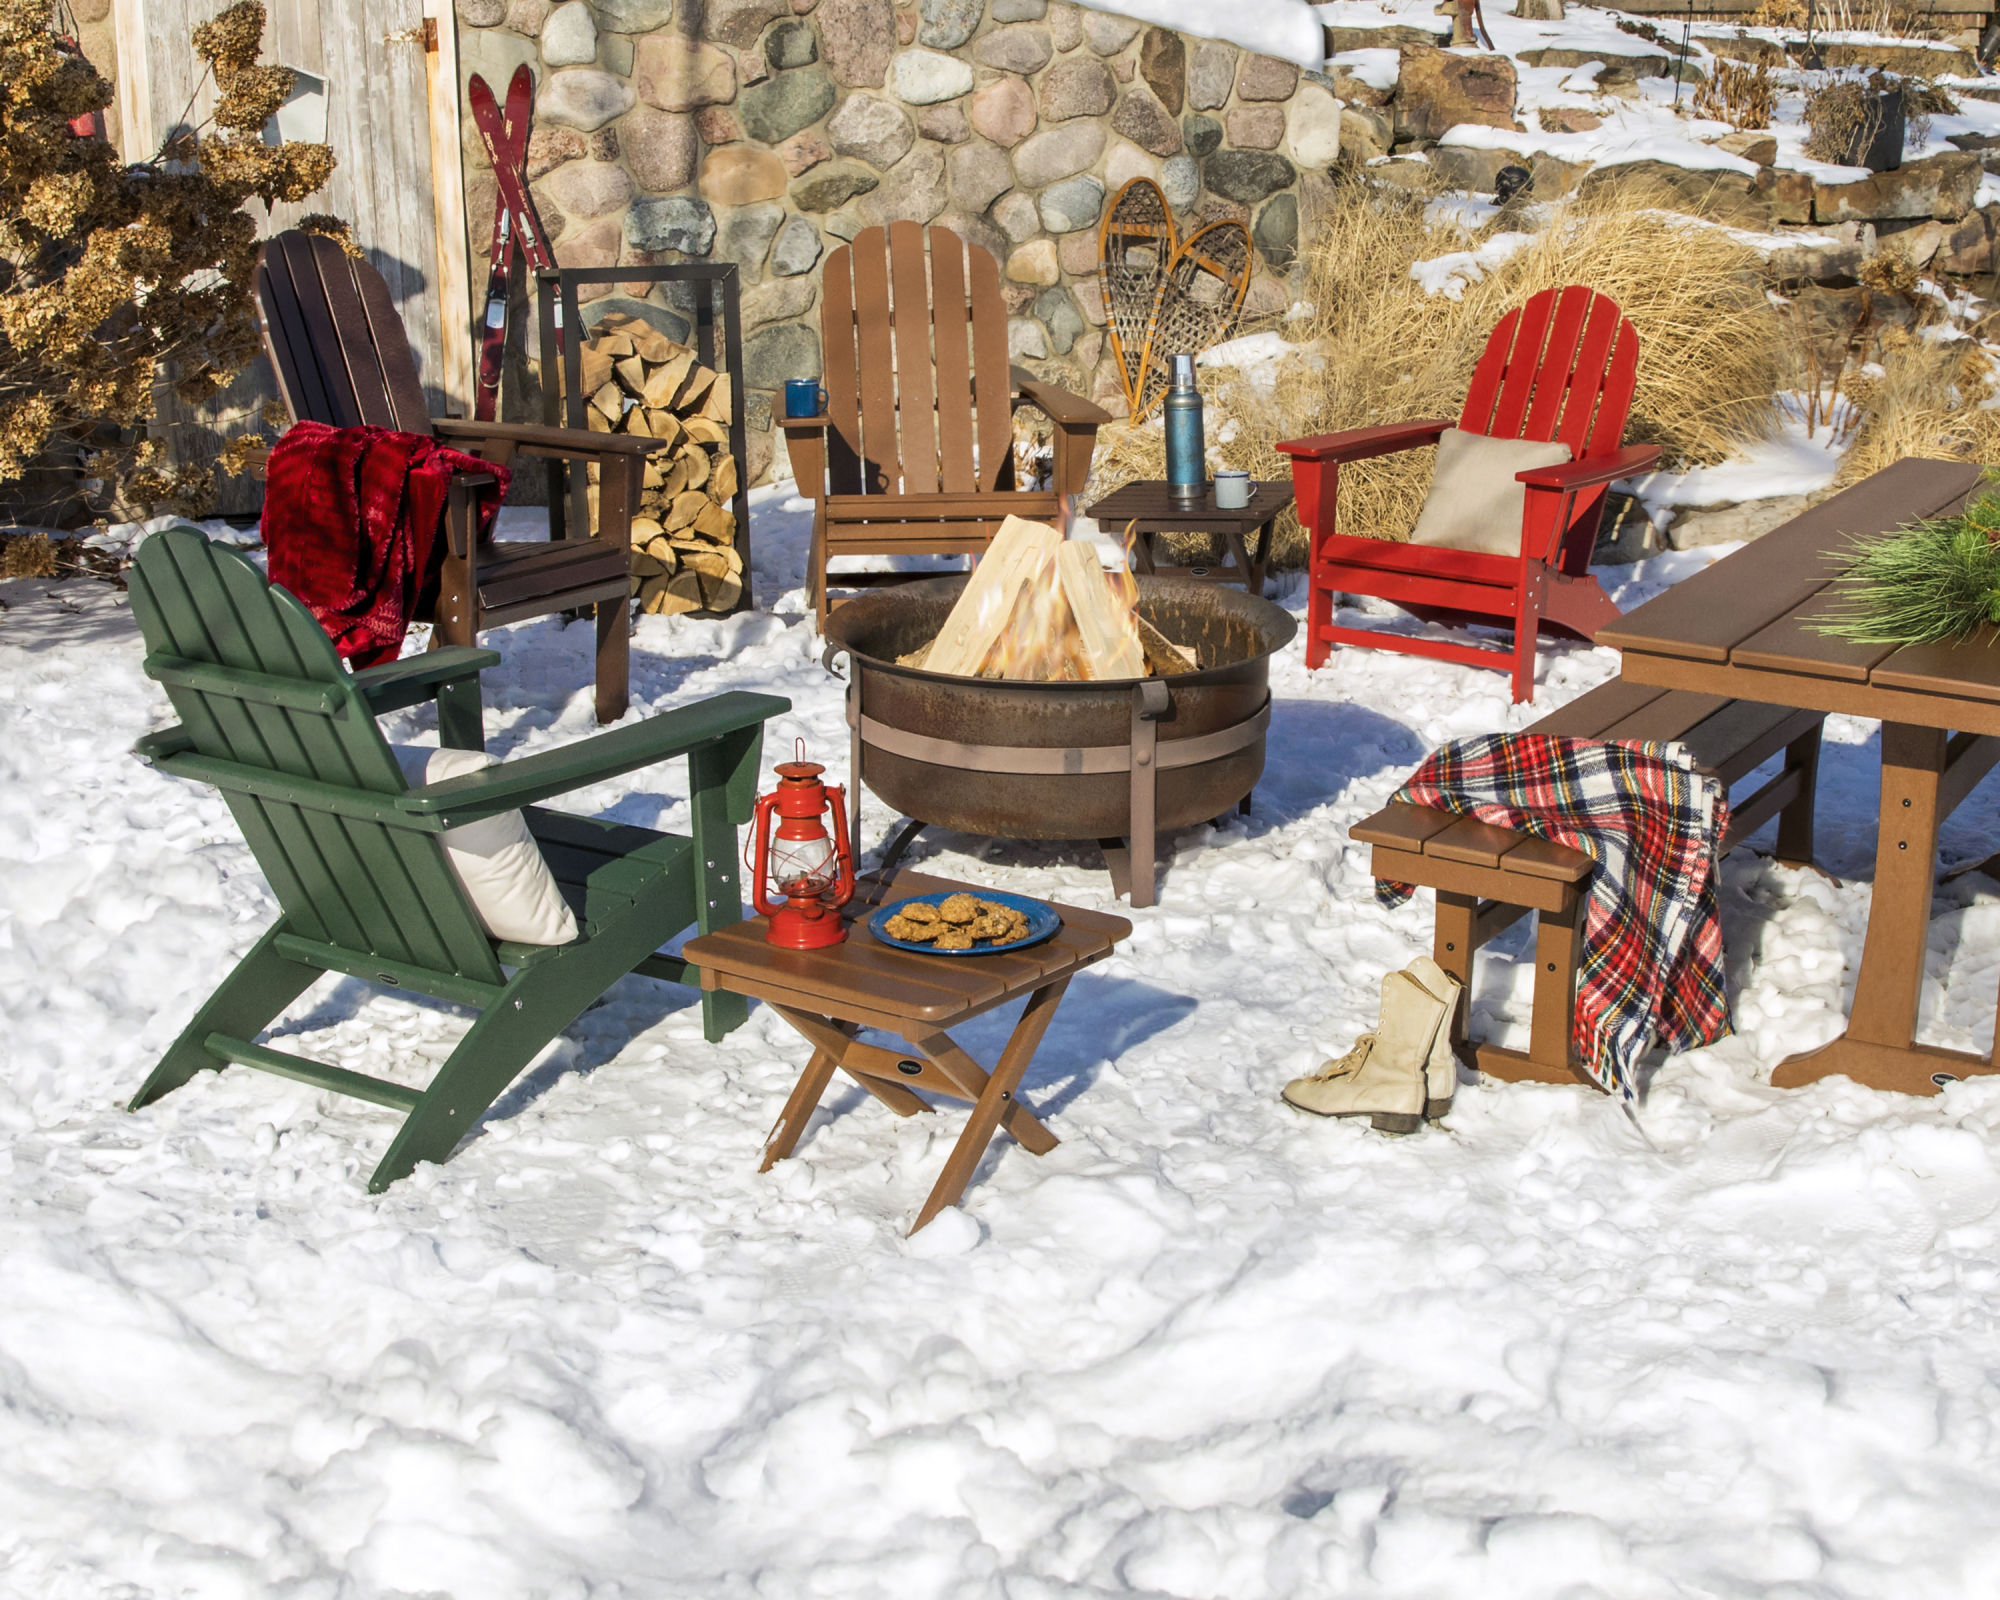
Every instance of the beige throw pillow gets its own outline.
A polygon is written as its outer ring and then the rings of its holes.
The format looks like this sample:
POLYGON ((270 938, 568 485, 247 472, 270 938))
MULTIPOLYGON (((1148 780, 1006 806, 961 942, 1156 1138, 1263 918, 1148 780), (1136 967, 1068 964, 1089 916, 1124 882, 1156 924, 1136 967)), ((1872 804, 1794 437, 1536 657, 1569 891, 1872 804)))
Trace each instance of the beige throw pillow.
POLYGON ((1526 488, 1514 476, 1528 469, 1570 462, 1573 453, 1565 443, 1500 439, 1449 428, 1440 436, 1432 484, 1410 543, 1514 557, 1520 553, 1526 488))
MULTIPOLYGON (((538 945, 563 945, 578 938, 579 928, 521 813, 516 809, 445 830, 440 837, 449 863, 486 932, 495 939, 538 945)), ((493 756, 483 751, 390 745, 408 785, 415 788, 480 771, 496 764, 493 756)))

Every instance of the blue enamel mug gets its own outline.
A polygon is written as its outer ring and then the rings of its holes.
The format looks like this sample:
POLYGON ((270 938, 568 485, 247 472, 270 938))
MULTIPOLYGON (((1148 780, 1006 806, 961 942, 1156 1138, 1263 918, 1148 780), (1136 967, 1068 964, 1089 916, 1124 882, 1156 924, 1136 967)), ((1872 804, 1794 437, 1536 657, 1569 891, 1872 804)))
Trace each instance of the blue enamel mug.
POLYGON ((807 418, 824 414, 827 402, 827 390, 815 380, 795 378, 786 380, 784 386, 785 415, 789 418, 807 418))

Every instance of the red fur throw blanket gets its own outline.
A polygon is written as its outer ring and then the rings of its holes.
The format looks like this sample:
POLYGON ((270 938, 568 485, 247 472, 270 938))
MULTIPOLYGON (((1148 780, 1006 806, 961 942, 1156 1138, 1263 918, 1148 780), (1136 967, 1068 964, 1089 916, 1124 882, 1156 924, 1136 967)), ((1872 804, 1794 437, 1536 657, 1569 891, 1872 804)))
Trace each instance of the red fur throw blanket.
POLYGON ((361 668, 396 658, 420 598, 443 556, 438 537, 453 474, 463 471, 491 473, 498 489, 480 494, 477 537, 488 538, 509 471, 440 444, 430 436, 370 427, 341 428, 300 420, 280 439, 268 458, 262 527, 271 580, 291 591, 323 626, 341 657, 361 668))

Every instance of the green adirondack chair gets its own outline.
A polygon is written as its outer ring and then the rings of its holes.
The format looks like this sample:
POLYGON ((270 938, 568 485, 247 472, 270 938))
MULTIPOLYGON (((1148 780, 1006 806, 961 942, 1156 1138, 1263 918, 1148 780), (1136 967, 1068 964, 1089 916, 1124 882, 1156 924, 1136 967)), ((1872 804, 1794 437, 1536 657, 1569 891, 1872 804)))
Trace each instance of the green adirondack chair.
MULTIPOLYGON (((423 1160, 445 1161, 470 1126, 545 1045, 626 972, 695 985, 698 971, 659 948, 691 923, 706 932, 740 919, 736 828, 751 818, 764 721, 790 707, 783 698, 737 691, 460 778, 410 789, 374 718, 436 696, 445 742, 479 749, 478 671, 500 659, 493 652, 460 646, 350 675, 305 607, 240 556, 185 528, 160 533, 141 546, 130 577, 131 601, 147 647, 146 672, 165 686, 181 723, 140 740, 135 753, 164 771, 221 789, 284 913, 189 1023, 130 1105, 135 1111, 209 1069, 239 1063, 408 1113, 368 1186, 377 1193, 423 1160), (273 1049, 256 1036, 316 979, 331 971, 473 1007, 480 1015, 426 1089, 416 1089, 273 1049), (520 807, 578 921, 581 938, 562 946, 515 945, 488 937, 450 868, 438 836, 450 827, 520 807), (535 808, 531 803, 685 754, 692 778, 693 838, 535 808)), ((739 996, 703 994, 704 1034, 716 1041, 748 1015, 739 996)))

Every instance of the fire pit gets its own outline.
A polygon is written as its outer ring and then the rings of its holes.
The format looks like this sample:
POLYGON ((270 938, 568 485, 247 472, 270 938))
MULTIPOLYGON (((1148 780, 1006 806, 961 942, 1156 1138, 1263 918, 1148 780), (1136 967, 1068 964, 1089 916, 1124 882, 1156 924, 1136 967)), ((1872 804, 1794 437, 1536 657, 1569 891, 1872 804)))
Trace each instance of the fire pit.
POLYGON ((1156 837, 1243 808, 1262 771, 1270 705, 1267 662, 1296 632, 1296 620, 1270 601, 1189 578, 1139 576, 1139 613, 1169 640, 1196 652, 1196 670, 1137 680, 1033 682, 954 676, 897 664, 936 637, 967 579, 956 576, 908 583, 855 600, 837 610, 827 622, 828 660, 841 651, 849 656, 847 715, 852 731, 856 811, 861 784, 912 820, 890 845, 885 871, 925 824, 971 833, 1034 840, 1095 839, 1103 846, 1116 888, 1138 906, 1152 905, 1156 837))

